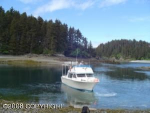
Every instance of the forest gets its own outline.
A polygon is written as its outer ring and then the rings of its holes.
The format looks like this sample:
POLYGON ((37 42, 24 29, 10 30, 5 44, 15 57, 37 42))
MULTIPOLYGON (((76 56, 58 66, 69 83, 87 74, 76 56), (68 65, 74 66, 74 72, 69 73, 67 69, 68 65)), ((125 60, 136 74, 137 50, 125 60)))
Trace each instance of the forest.
POLYGON ((113 40, 110 42, 105 43, 107 44, 101 44, 96 48, 96 52, 97 56, 102 57, 115 57, 117 59, 123 58, 124 59, 134 59, 139 60, 150 59, 150 43, 143 41, 139 40, 141 41, 136 41, 135 39, 131 40, 121 39, 123 40, 113 40))
POLYGON ((0 8, 0 54, 17 55, 22 55, 30 53, 37 54, 47 54, 49 55, 62 54, 68 57, 76 57, 76 56, 84 58, 96 57, 100 58, 105 57, 110 58, 114 57, 117 59, 123 58, 124 59, 150 59, 150 43, 144 41, 128 40, 124 39, 118 40, 113 40, 104 44, 100 44, 97 48, 93 48, 91 41, 89 43, 87 38, 83 36, 80 30, 73 27, 68 27, 68 25, 58 20, 52 21, 54 20, 44 20, 40 17, 36 18, 33 16, 28 16, 25 12, 21 14, 17 11, 12 8, 9 9, 11 10, 5 11, 1 6, 0 8))
POLYGON ((90 57, 95 56, 95 52, 92 46, 92 43, 87 41, 87 38, 83 36, 80 30, 73 27, 68 27, 68 25, 64 23, 63 23, 59 20, 52 21, 52 20, 47 21, 42 19, 41 17, 36 18, 33 16, 28 16, 25 12, 21 14, 17 11, 12 8, 10 10, 6 11, 1 7, 0 8, 0 54, 2 54, 21 55, 30 53, 39 54, 44 54, 55 55, 56 53, 60 53, 66 55, 64 56, 69 56, 74 57, 78 54, 78 57, 90 57))

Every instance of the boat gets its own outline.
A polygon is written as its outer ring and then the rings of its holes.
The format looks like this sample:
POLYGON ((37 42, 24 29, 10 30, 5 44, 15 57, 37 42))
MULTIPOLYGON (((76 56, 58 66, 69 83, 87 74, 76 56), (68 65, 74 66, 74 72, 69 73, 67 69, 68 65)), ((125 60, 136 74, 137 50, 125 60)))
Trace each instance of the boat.
POLYGON ((82 61, 80 64, 72 65, 72 64, 70 65, 66 64, 68 65, 64 64, 62 66, 62 74, 61 79, 62 83, 76 89, 80 90, 89 91, 93 91, 94 86, 99 82, 99 79, 94 77, 94 73, 90 65, 84 65, 82 61), (66 68, 67 69, 69 70, 67 72, 66 68), (70 68, 67 68, 68 66, 70 68))

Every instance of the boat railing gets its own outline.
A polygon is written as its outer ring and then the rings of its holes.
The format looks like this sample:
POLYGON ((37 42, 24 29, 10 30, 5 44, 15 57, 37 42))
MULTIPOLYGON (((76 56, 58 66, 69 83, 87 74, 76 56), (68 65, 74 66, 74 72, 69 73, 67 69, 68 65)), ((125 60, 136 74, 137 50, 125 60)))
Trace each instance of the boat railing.
POLYGON ((79 64, 79 65, 72 66, 75 67, 92 67, 90 65, 86 65, 82 64, 83 65, 79 64))
POLYGON ((65 76, 67 75, 68 69, 70 69, 74 66, 71 64, 62 64, 62 75, 65 76))
POLYGON ((70 65, 68 64, 62 64, 62 76, 66 76, 67 74, 67 70, 70 65))

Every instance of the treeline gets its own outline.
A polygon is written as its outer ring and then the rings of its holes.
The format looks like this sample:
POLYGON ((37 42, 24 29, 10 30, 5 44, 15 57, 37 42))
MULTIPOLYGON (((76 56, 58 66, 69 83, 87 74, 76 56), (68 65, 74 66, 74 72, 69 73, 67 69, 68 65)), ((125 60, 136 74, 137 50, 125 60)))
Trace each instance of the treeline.
POLYGON ((120 59, 121 57, 125 59, 129 58, 130 59, 139 59, 137 60, 146 59, 150 59, 150 43, 148 43, 144 41, 136 41, 135 39, 133 40, 127 40, 123 39, 121 40, 114 40, 105 44, 100 44, 96 49, 97 56, 102 57, 115 57, 116 59, 120 59))
POLYGON ((49 54, 53 55, 56 53, 61 53, 67 56, 71 56, 75 57, 78 52, 78 57, 88 57, 96 55, 92 46, 92 42, 88 43, 87 38, 85 38, 82 34, 79 29, 75 29, 74 27, 69 27, 69 29, 67 24, 60 23, 62 22, 58 20, 52 21, 53 20, 46 21, 44 20, 40 17, 36 18, 32 16, 27 16, 26 12, 21 14, 20 13, 12 8, 9 10, 5 12, 5 11, 1 6, 0 8, 0 54, 7 54, 20 55, 29 53, 42 54, 49 54))

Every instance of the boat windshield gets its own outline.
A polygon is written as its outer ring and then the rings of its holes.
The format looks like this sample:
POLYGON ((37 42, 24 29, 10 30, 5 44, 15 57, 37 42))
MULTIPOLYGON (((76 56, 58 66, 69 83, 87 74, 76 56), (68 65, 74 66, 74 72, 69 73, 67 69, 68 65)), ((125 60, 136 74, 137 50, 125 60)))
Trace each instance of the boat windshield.
POLYGON ((86 74, 87 77, 93 77, 93 74, 86 74))
POLYGON ((72 78, 73 74, 71 73, 69 73, 68 78, 72 78))
POLYGON ((85 77, 85 74, 77 74, 77 77, 85 77))

